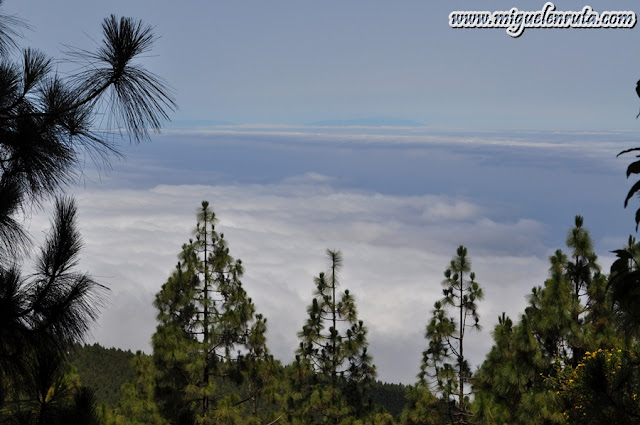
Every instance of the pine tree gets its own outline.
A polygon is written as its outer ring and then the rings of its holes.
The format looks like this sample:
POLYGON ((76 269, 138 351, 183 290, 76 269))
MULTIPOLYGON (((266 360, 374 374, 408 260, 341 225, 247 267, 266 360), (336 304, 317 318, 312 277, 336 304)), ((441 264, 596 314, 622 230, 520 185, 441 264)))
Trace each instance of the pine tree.
POLYGON ((184 245, 176 269, 157 295, 154 304, 158 310, 158 327, 152 339, 154 362, 159 374, 156 392, 161 410, 170 421, 178 423, 234 423, 240 420, 240 408, 243 403, 252 401, 252 414, 257 414, 257 399, 269 379, 269 372, 273 359, 266 346, 266 318, 256 312, 254 304, 245 291, 240 280, 244 272, 242 262, 231 257, 224 235, 215 230, 216 218, 207 201, 203 201, 198 211, 195 239, 184 245), (236 387, 245 381, 250 393, 244 393, 236 387), (235 385, 236 391, 228 390, 235 385))
POLYGON ((426 327, 426 332, 425 336, 429 342, 428 348, 423 354, 419 383, 427 386, 432 379, 435 383, 435 390, 448 402, 451 398, 457 397, 457 405, 451 413, 451 419, 460 424, 466 423, 469 412, 467 405, 468 392, 465 392, 465 384, 469 383, 472 375, 467 361, 464 356, 464 338, 468 329, 480 329, 476 301, 483 299, 483 291, 475 280, 475 274, 471 270, 471 263, 467 255, 467 250, 463 245, 457 249, 457 253, 444 273, 445 278, 442 283, 444 297, 435 303, 432 318, 426 327), (453 315, 449 316, 448 309, 454 309, 453 315))
POLYGON ((18 18, 0 14, 0 265, 11 264, 10 259, 19 254, 29 239, 16 215, 22 210, 37 204, 55 194, 63 186, 71 182, 85 155, 92 159, 99 166, 108 164, 110 157, 119 156, 117 143, 119 136, 134 142, 148 137, 150 131, 157 131, 168 117, 167 111, 175 109, 175 104, 163 80, 135 61, 150 50, 155 40, 151 27, 133 19, 111 16, 103 21, 102 28, 104 37, 96 52, 74 50, 64 62, 79 64, 78 72, 62 75, 56 72, 55 61, 34 48, 25 48, 16 62, 9 55, 17 45, 15 37, 25 25, 18 18))
POLYGON ((162 416, 155 400, 156 394, 156 384, 157 374, 151 357, 139 351, 131 361, 131 366, 135 374, 134 378, 123 385, 121 389, 121 401, 114 412, 106 412, 104 420, 106 425, 134 425, 138 424, 159 425, 168 425, 169 422, 162 416))
POLYGON ((586 350, 609 347, 615 343, 614 336, 609 333, 610 327, 611 311, 607 304, 607 277, 601 274, 589 232, 583 226, 582 216, 575 216, 575 226, 569 232, 566 245, 572 250, 569 257, 559 249, 551 258, 550 276, 543 287, 534 288, 529 298, 529 306, 526 311, 534 327, 534 331, 541 342, 543 352, 554 363, 561 363, 575 367, 586 350))
POLYGON ((629 236, 628 244, 620 250, 613 251, 617 257, 616 261, 611 265, 611 273, 609 279, 610 294, 615 314, 615 323, 627 341, 635 339, 640 335, 638 323, 640 325, 640 244, 633 236, 629 236))
POLYGON ((370 404, 366 391, 375 377, 375 366, 371 365, 372 359, 367 352, 366 329, 362 320, 358 320, 354 296, 347 290, 340 292, 338 277, 342 264, 342 255, 340 251, 326 250, 330 261, 330 269, 328 273, 320 273, 315 280, 316 290, 311 304, 307 309, 309 316, 302 330, 298 335, 301 340, 290 375, 292 383, 292 394, 288 397, 289 419, 303 423, 336 424, 348 417, 361 418, 368 414, 370 404))
POLYGON ((0 421, 13 416, 23 418, 21 424, 42 423, 74 413, 71 408, 78 387, 69 378, 71 372, 66 355, 73 345, 84 338, 91 324, 97 317, 106 288, 99 284, 88 274, 76 270, 82 242, 77 226, 75 202, 68 198, 59 198, 56 202, 52 227, 35 262, 34 273, 24 277, 17 266, 4 270, 0 268, 0 363, 0 421))
POLYGON ((601 274, 588 230, 584 228, 582 217, 576 215, 574 227, 568 231, 567 245, 572 252, 568 255, 559 249, 550 258, 549 276, 543 286, 534 287, 528 298, 528 305, 516 326, 504 314, 494 332, 494 345, 476 376, 474 384, 475 400, 474 411, 479 422, 487 424, 495 423, 497 418, 506 423, 528 424, 549 423, 565 423, 562 388, 558 387, 556 376, 574 373, 586 352, 612 347, 616 344, 618 339, 612 326, 611 305, 607 289, 607 278, 601 274))
POLYGON ((399 423, 403 425, 440 425, 444 416, 442 410, 446 410, 448 406, 443 406, 443 403, 426 386, 419 383, 415 385, 407 387, 405 396, 409 404, 403 410, 399 418, 399 423), (445 409, 440 408, 445 407, 445 409))
POLYGON ((61 75, 56 72, 53 60, 35 49, 25 48, 14 61, 10 54, 18 47, 16 40, 25 24, 17 18, 0 13, 0 423, 8 418, 15 423, 95 423, 94 397, 89 390, 67 385, 68 352, 74 344, 83 341, 92 322, 97 318, 106 289, 89 275, 76 270, 82 243, 77 227, 75 204, 71 198, 57 197, 51 232, 37 254, 32 274, 26 275, 21 269, 23 260, 31 249, 29 237, 18 217, 23 212, 55 196, 64 185, 71 182, 85 155, 100 165, 108 164, 110 157, 119 155, 115 141, 121 136, 130 141, 139 141, 148 137, 150 131, 158 129, 175 105, 163 80, 134 61, 150 49, 155 38, 150 27, 130 18, 111 17, 103 21, 103 40, 95 53, 77 50, 63 62, 80 64, 78 72, 61 75))
POLYGON ((536 395, 546 392, 545 377, 552 369, 548 359, 540 351, 535 337, 531 330, 531 324, 527 316, 523 315, 519 323, 515 326, 511 319, 503 313, 493 332, 494 344, 482 365, 474 377, 473 390, 475 397, 473 405, 474 421, 480 424, 507 424, 544 423, 548 418, 544 417, 545 411, 554 410, 551 406, 543 406, 533 415, 528 415, 522 406, 531 405, 536 406, 536 395))

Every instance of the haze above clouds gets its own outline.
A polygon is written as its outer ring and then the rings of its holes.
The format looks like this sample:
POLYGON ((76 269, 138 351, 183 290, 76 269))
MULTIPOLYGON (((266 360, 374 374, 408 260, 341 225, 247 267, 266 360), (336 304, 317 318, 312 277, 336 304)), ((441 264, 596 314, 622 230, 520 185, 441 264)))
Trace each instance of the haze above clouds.
MULTIPOLYGON (((528 29, 519 39, 510 38, 504 29, 450 29, 449 14, 455 10, 540 10, 545 2, 517 2, 513 0, 461 0, 439 1, 405 0, 400 4, 387 0, 367 0, 307 2, 292 0, 227 2, 194 0, 184 5, 169 0, 112 0, 108 2, 88 2, 79 0, 31 1, 6 0, 3 4, 4 13, 14 13, 28 20, 34 30, 25 33, 27 43, 60 58, 69 45, 93 50, 100 41, 100 21, 111 14, 140 18, 153 26, 160 40, 142 62, 167 80, 175 89, 180 110, 171 118, 175 121, 298 124, 331 121, 365 120, 374 116, 450 128, 606 130, 634 129, 637 100, 634 90, 640 67, 640 57, 635 53, 638 29, 528 29)), ((558 11, 580 11, 587 3, 596 11, 637 9, 637 0, 564 0, 556 3, 558 11)))

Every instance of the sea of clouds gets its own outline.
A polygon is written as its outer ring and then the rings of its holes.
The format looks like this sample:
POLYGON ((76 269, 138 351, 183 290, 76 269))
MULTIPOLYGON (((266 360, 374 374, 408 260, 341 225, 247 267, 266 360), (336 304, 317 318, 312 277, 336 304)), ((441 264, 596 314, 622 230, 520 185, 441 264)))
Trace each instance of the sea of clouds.
MULTIPOLYGON (((85 243, 80 265, 111 289, 107 303, 90 339, 107 346, 148 351, 156 323, 153 298, 175 266, 182 244, 187 242, 195 225, 195 212, 202 200, 209 200, 234 257, 242 259, 246 272, 243 281, 258 310, 268 318, 268 343, 273 353, 285 363, 291 361, 314 289, 313 278, 328 267, 325 249, 339 249, 345 254, 340 284, 355 295, 360 316, 369 330, 368 338, 380 380, 390 382, 414 383, 425 345, 424 330, 434 303, 441 295, 442 274, 460 244, 467 245, 477 279, 484 289, 485 299, 478 304, 483 331, 469 334, 465 350, 473 365, 479 365, 492 344, 491 332, 503 311, 516 320, 526 304, 526 295, 547 277, 549 255, 562 245, 576 213, 584 215, 606 269, 612 258, 608 251, 620 247, 633 227, 633 221, 621 205, 627 187, 624 178, 625 160, 615 160, 615 154, 633 141, 627 133, 593 134, 524 132, 507 135, 498 133, 475 134, 433 129, 352 128, 336 129, 233 126, 195 131, 172 130, 148 143, 125 148, 126 161, 114 163, 112 172, 97 174, 88 165, 79 184, 68 189, 78 201, 80 226, 85 243)), ((46 208, 26 221, 35 239, 40 240, 48 221, 46 208)))

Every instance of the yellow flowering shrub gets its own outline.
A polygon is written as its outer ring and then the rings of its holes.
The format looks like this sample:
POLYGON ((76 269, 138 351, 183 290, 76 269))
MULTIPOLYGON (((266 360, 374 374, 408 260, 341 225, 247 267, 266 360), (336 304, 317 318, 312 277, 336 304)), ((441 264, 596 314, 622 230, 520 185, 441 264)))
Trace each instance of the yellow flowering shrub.
POLYGON ((638 397, 640 390, 640 364, 637 352, 614 348, 591 351, 587 351, 575 368, 569 367, 559 368, 555 377, 549 378, 557 395, 561 397, 565 406, 563 416, 568 423, 585 424, 618 423, 632 424, 640 422, 640 401, 638 397))

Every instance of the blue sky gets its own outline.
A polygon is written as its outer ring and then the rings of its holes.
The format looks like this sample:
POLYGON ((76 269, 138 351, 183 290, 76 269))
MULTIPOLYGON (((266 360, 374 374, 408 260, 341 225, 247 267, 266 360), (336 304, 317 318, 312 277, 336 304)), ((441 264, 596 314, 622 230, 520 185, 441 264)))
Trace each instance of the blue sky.
MULTIPOLYGON (((227 1, 194 1, 178 6, 173 1, 119 0, 98 3, 75 0, 21 2, 6 0, 4 9, 27 18, 35 30, 27 35, 33 45, 55 52, 64 44, 90 48, 99 37, 99 22, 110 13, 138 17, 155 26, 160 39, 147 63, 175 87, 180 110, 173 120, 205 120, 257 123, 300 124, 322 120, 380 116, 414 120, 425 124, 458 128, 590 129, 633 128, 637 101, 634 90, 640 58, 635 53, 637 30, 527 30, 519 39, 513 39, 500 29, 468 30, 449 28, 447 15, 454 10, 504 10, 516 6, 524 10, 539 10, 545 2, 408 0, 399 5, 388 0, 301 2, 292 0, 231 2, 227 1)), ((587 3, 597 10, 634 10, 635 1, 564 1, 555 1, 559 10, 581 10, 587 3)))
MULTIPOLYGON (((474 1, 300 1, 189 2, 187 6, 165 1, 57 2, 6 0, 2 10, 25 17, 33 27, 23 42, 58 56, 65 44, 91 49, 99 37, 100 20, 112 13, 143 18, 161 37, 145 64, 172 84, 180 108, 167 128, 148 143, 122 147, 127 159, 114 163, 112 172, 99 174, 88 163, 77 185, 68 189, 79 201, 81 226, 86 244, 82 265, 112 289, 110 301, 92 335, 104 345, 146 350, 155 325, 152 299, 173 268, 181 245, 189 239, 200 200, 210 200, 233 252, 247 266, 246 285, 260 312, 269 318, 269 345, 282 361, 290 361, 313 289, 313 277, 326 268, 325 248, 342 249, 345 259, 343 285, 355 294, 381 380, 413 383, 426 342, 422 337, 431 308, 440 295, 442 273, 460 243, 468 247, 476 274, 487 295, 480 308, 484 331, 472 337, 467 352, 476 366, 491 346, 490 333, 502 311, 516 318, 524 307, 526 294, 547 277, 548 258, 563 242, 576 214, 584 215, 605 269, 612 259, 609 251, 620 247, 634 229, 633 212, 621 207, 629 185, 623 174, 631 157, 615 159, 619 150, 638 145, 638 98, 634 91, 640 68, 635 50, 640 27, 630 30, 528 30, 516 40, 500 29, 466 30, 449 28, 447 18, 452 10, 540 9, 544 2, 474 1), (328 121, 356 124, 398 123, 404 126, 325 126, 314 124, 328 121)), ((640 10, 632 1, 590 1, 596 10, 640 10)), ((47 224, 46 210, 30 218, 29 227, 37 238, 47 224)), ((587 2, 556 1, 559 10, 581 10, 587 2)))

